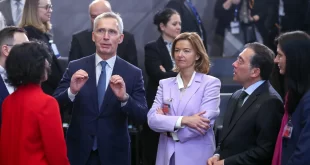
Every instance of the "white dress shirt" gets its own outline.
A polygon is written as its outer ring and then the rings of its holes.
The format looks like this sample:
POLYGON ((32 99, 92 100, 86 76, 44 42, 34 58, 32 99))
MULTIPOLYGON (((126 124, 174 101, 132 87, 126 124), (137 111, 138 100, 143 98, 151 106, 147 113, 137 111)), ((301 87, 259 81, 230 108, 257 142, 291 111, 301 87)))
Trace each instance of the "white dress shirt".
POLYGON ((7 83, 6 83, 5 79, 6 81, 7 77, 6 71, 0 64, 0 74, 8 91, 9 93, 10 94, 14 92, 14 87, 10 85, 7 83))
MULTIPOLYGON (((194 71, 190 80, 186 88, 185 89, 184 84, 182 79, 180 73, 176 76, 178 87, 180 91, 180 100, 182 100, 183 95, 188 87, 191 85, 196 73, 195 71, 194 71)), ((182 116, 180 117, 179 117, 176 123, 175 128, 178 129, 183 128, 185 127, 181 125, 181 122, 183 118, 183 116, 182 116)), ((171 132, 171 137, 172 135, 173 140, 178 141, 179 139, 176 132, 178 131, 177 129, 175 132, 171 132)))
MULTIPOLYGON (((116 59, 116 56, 111 57, 110 59, 106 60, 107 64, 105 70, 106 68, 106 90, 109 84, 110 79, 112 75, 113 70, 116 59)), ((96 74, 96 85, 98 85, 99 78, 101 73, 102 67, 100 63, 102 61, 104 61, 100 56, 96 54, 95 57, 96 74)), ((68 95, 71 101, 74 101, 76 94, 72 94, 70 88, 70 86, 68 90, 68 95)))
POLYGON ((165 41, 166 47, 168 51, 172 62, 173 68, 175 67, 175 61, 173 57, 172 56, 173 50, 171 50, 172 48, 172 43, 167 41, 165 41))
MULTIPOLYGON (((112 74, 116 59, 116 55, 106 60, 107 64, 105 70, 106 68, 106 90, 109 84, 112 74)), ((96 75, 96 85, 98 85, 99 79, 102 69, 102 67, 100 63, 102 61, 104 61, 100 56, 96 54, 95 57, 96 75)), ((70 89, 70 86, 68 90, 68 95, 69 99, 73 102, 77 94, 73 94, 70 89)), ((126 102, 122 102, 121 105, 122 108, 124 106, 128 103, 126 102)))

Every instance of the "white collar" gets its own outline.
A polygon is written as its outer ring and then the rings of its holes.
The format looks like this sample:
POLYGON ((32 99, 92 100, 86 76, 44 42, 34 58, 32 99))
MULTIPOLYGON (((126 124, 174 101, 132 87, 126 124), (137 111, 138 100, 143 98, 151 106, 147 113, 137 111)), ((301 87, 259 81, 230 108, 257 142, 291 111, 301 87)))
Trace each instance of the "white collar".
POLYGON ((101 60, 102 61, 106 61, 108 66, 113 69, 115 64, 116 59, 116 55, 113 56, 107 60, 103 60, 98 54, 95 54, 95 66, 100 65, 101 60))
MULTIPOLYGON (((178 86, 179 89, 183 89, 184 88, 184 84, 180 74, 179 72, 178 75, 177 74, 176 79, 178 86)), ((194 71, 192 75, 191 79, 188 85, 187 84, 187 88, 191 85, 196 73, 196 71, 194 71)))
POLYGON ((244 91, 249 95, 251 95, 259 86, 265 82, 265 80, 262 80, 258 81, 255 83, 251 85, 247 88, 245 90, 243 87, 242 91, 244 91))
POLYGON ((6 76, 6 71, 0 64, 0 74, 5 74, 6 76))

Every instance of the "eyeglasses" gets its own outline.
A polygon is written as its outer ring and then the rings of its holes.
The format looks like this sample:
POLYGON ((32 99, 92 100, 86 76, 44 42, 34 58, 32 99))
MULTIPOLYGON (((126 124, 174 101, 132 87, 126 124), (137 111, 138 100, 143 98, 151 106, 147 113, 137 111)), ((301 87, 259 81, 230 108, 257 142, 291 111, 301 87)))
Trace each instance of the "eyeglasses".
POLYGON ((40 5, 37 7, 42 8, 43 8, 47 10, 52 9, 53 5, 52 7, 52 4, 46 4, 48 5, 40 6, 40 5))
POLYGON ((107 29, 102 28, 98 29, 94 32, 97 34, 101 36, 105 35, 107 32, 109 36, 117 36, 118 35, 118 31, 111 29, 107 29))

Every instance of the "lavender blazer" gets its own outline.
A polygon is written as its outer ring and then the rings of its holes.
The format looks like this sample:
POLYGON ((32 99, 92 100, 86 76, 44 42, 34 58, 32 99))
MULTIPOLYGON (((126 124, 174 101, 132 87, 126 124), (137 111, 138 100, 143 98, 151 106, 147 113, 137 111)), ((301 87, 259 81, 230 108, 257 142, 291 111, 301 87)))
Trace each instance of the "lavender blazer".
POLYGON ((175 165, 189 165, 193 164, 198 165, 206 165, 207 159, 211 157, 215 150, 215 141, 213 129, 213 125, 215 120, 219 114, 220 94, 220 90, 221 84, 220 80, 214 77, 200 73, 196 73, 191 85, 187 89, 184 94, 182 100, 180 100, 180 91, 178 88, 176 77, 165 79, 160 81, 159 86, 154 103, 153 103, 152 107, 148 113, 148 123, 150 128, 155 131, 161 133, 159 141, 156 161, 156 165, 169 165, 170 158, 174 152, 175 154, 175 165), (205 135, 201 134, 197 131, 188 127, 182 128, 177 131, 177 135, 180 141, 176 142, 170 137, 168 137, 163 133, 168 132, 173 132, 176 122, 180 116, 190 116, 202 111, 206 111, 204 117, 211 120, 211 128, 205 131, 205 135), (156 109, 163 107, 163 103, 170 102, 170 111, 165 115, 156 114, 156 109))

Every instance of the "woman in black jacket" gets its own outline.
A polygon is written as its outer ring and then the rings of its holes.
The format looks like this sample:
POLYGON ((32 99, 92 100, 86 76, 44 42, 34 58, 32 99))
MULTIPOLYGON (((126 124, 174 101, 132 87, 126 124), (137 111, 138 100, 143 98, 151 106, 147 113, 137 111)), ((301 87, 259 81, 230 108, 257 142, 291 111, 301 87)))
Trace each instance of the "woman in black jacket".
POLYGON ((51 18, 52 9, 51 0, 33 0, 29 1, 27 0, 25 3, 21 22, 19 26, 23 28, 27 31, 27 35, 30 40, 38 40, 47 44, 52 55, 52 59, 51 68, 52 71, 48 78, 48 80, 42 83, 42 88, 45 93, 49 95, 52 95, 62 77, 63 72, 58 61, 54 50, 53 52, 52 46, 53 42, 52 41, 50 32, 51 28, 50 18, 51 18))

